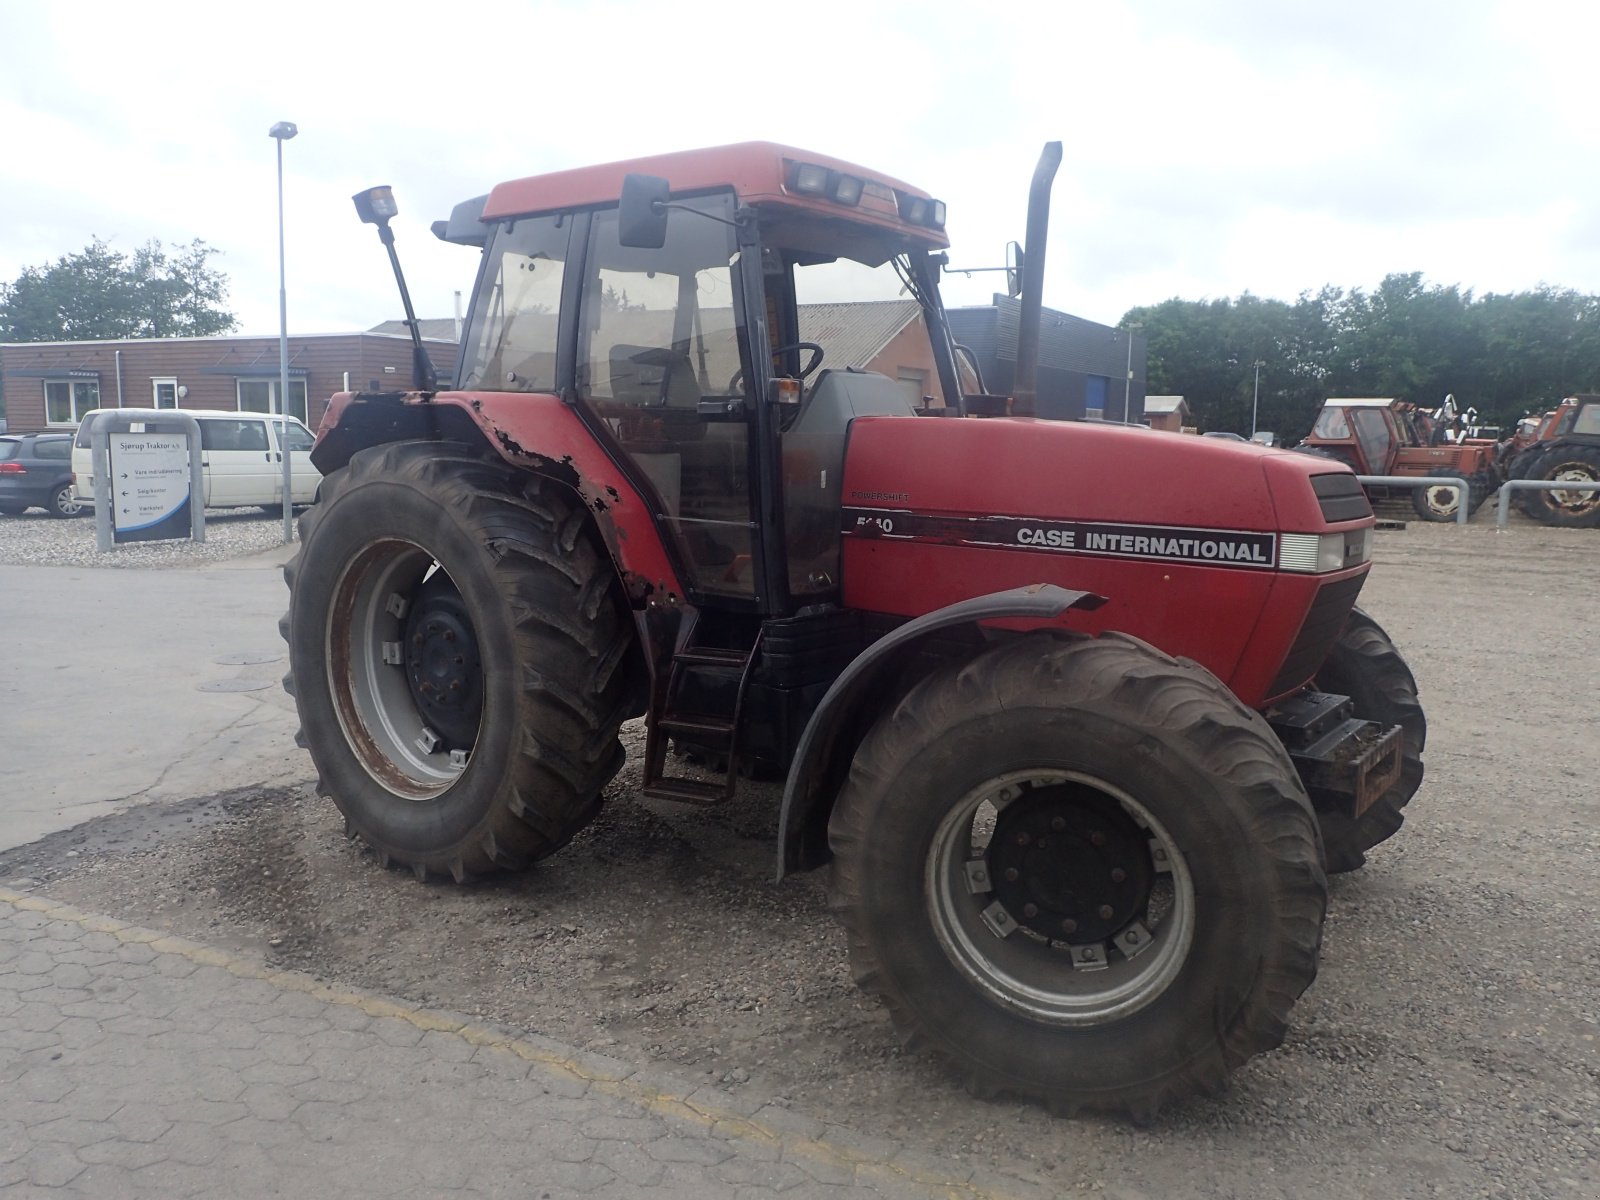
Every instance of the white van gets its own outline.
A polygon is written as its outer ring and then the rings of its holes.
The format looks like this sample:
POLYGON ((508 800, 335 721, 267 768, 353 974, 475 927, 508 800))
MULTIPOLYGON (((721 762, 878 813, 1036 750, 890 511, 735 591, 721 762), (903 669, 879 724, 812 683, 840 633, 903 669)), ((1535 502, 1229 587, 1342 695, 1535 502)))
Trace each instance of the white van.
MULTIPOLYGON (((315 440, 309 430, 297 419, 276 414, 206 410, 162 410, 163 415, 178 411, 193 417, 200 427, 205 507, 212 508, 243 506, 279 507, 282 500, 282 454, 285 447, 291 455, 291 486, 294 505, 310 505, 322 478, 308 456, 315 440)), ((94 504, 91 432, 98 415, 120 410, 105 409, 86 412, 79 426, 72 450, 73 489, 80 502, 94 504)))

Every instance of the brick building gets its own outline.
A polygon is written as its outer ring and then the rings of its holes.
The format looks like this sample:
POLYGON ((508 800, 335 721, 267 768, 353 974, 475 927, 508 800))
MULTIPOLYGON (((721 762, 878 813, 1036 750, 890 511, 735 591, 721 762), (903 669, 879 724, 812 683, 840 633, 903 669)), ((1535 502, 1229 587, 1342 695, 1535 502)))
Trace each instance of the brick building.
MULTIPOLYGON (((89 409, 122 407, 207 409, 231 411, 277 411, 280 376, 279 340, 274 336, 215 336, 211 337, 0 344, 0 384, 4 390, 6 419, 10 433, 72 428, 89 409)), ((346 388, 398 390, 412 386, 412 347, 406 335, 364 333, 290 336, 288 411, 315 428, 331 395, 346 388)), ((458 349, 453 341, 429 339, 423 342, 441 378, 453 377, 458 349)))

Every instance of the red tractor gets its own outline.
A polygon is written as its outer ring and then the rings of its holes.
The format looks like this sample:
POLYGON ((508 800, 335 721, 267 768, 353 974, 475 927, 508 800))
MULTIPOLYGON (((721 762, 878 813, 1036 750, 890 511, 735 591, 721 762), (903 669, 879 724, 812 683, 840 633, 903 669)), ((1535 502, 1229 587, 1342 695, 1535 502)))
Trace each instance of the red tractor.
MULTIPOLYGON (((1498 488, 1502 478, 1497 462, 1497 445, 1494 439, 1466 437, 1451 441, 1452 428, 1459 420, 1449 397, 1444 408, 1435 413, 1393 398, 1335 398, 1326 400, 1310 434, 1299 444, 1299 448, 1347 463, 1356 474, 1425 477, 1451 476, 1465 481, 1470 515, 1498 488)), ((1454 521, 1458 515, 1458 494, 1456 488, 1435 485, 1409 488, 1411 505, 1419 518, 1430 521, 1454 521)), ((1375 499, 1388 499, 1393 489, 1371 484, 1370 490, 1375 499)))
MULTIPOLYGON (((1600 482, 1600 395, 1586 394, 1564 398, 1531 432, 1520 432, 1523 444, 1516 450, 1507 470, 1510 478, 1587 483, 1600 482)), ((1567 489, 1547 491, 1518 491, 1513 500, 1526 514, 1544 523, 1564 527, 1589 528, 1600 527, 1600 491, 1567 489)))
MULTIPOLYGON (((1394 830, 1421 777, 1425 723, 1412 676, 1381 627, 1353 606, 1368 572, 1373 515, 1346 466, 1252 445, 1004 415, 1005 398, 967 396, 939 294, 946 206, 879 172, 798 150, 757 142, 517 179, 457 208, 434 232, 482 253, 454 386, 439 386, 417 340, 418 390, 334 396, 312 457, 326 477, 288 569, 291 687, 322 789, 381 861, 459 880, 526 866, 566 844, 594 815, 624 758, 619 726, 644 716, 643 793, 688 805, 720 803, 751 768, 783 773, 778 874, 828 865, 856 976, 904 1028, 943 1054, 973 1091, 1146 1116, 1173 1098, 1220 1087, 1235 1067, 1283 1038, 1291 1006, 1316 973, 1329 870, 1349 870, 1394 830), (929 375, 912 381, 845 366, 862 334, 847 322, 825 343, 800 338, 803 306, 898 299, 910 294, 929 375), (670 741, 726 762, 719 782, 668 775, 670 741)), ((1031 400, 1053 143, 1034 178, 1015 413, 1031 400)), ((379 188, 356 199, 393 252, 392 197, 379 188)))

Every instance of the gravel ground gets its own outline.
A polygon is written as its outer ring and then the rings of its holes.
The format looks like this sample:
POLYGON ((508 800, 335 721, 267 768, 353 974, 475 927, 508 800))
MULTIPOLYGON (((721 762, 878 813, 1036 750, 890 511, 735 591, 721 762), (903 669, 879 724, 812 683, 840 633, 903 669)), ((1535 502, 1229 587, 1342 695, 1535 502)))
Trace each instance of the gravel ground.
POLYGON ((205 565, 266 551, 283 543, 282 518, 258 508, 208 510, 205 522, 205 541, 171 540, 119 544, 103 554, 96 549, 95 523, 92 515, 75 519, 55 519, 41 510, 31 510, 20 517, 0 517, 0 564, 159 569, 205 565))
POLYGON ((1600 582, 1600 534, 1519 525, 1497 534, 1488 522, 1465 529, 1420 525, 1381 535, 1364 603, 1390 630, 1416 670, 1430 721, 1428 775, 1404 829, 1360 872, 1334 880, 1321 975, 1297 1007, 1285 1046, 1246 1065, 1225 1097, 1177 1105, 1149 1129, 1101 1119, 1056 1120, 1034 1107, 969 1099, 933 1060, 904 1050, 882 1011, 854 988, 818 874, 772 884, 776 787, 749 787, 734 804, 704 811, 637 799, 634 764, 612 785, 602 816, 569 847, 528 874, 473 888, 420 884, 343 838, 337 812, 308 786, 199 799, 180 811, 135 810, 0 857, 0 881, 23 879, 68 902, 261 955, 271 962, 508 1023, 626 1057, 661 1062, 1052 1187, 1058 1193, 1142 1197, 1521 1197, 1575 1200, 1600 1196, 1600 828, 1600 746, 1581 701, 1596 685, 1589 611, 1600 582))

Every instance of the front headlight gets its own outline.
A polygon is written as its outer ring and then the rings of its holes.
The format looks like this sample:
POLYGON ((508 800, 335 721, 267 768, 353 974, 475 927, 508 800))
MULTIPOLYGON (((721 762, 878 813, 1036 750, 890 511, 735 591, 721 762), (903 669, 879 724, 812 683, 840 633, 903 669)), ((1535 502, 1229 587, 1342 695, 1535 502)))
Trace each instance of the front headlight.
POLYGON ((1302 573, 1332 573, 1369 561, 1373 528, 1368 526, 1357 530, 1320 534, 1286 533, 1280 535, 1279 566, 1284 571, 1302 573))

